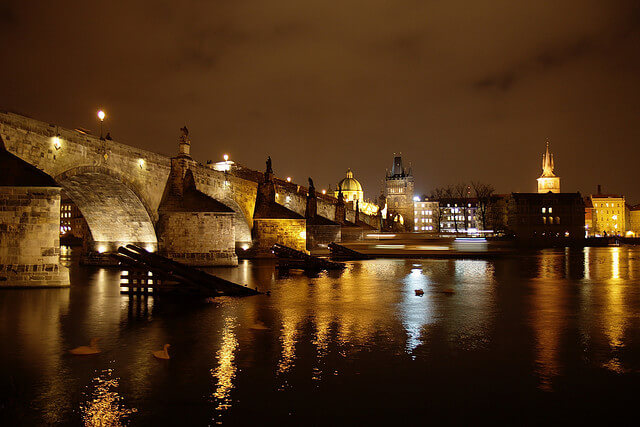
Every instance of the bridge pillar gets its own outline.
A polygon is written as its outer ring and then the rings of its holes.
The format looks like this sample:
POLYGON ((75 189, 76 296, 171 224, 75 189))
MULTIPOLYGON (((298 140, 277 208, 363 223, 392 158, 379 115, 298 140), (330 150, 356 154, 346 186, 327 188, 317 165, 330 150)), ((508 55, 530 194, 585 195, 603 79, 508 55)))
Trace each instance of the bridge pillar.
POLYGON ((195 266, 237 266, 238 260, 235 251, 235 212, 229 207, 197 190, 192 170, 197 164, 189 155, 188 131, 185 126, 179 142, 179 155, 171 160, 171 172, 158 210, 159 216, 157 227, 160 251, 163 255, 180 262, 195 266))
POLYGON ((254 244, 253 251, 257 257, 272 257, 271 247, 276 243, 302 251, 306 251, 306 219, 297 213, 275 202, 275 185, 273 181, 273 171, 271 167, 271 161, 269 157, 263 180, 259 183, 253 220, 253 236, 254 244))
POLYGON ((59 265, 60 194, 61 190, 54 180, 43 172, 25 162, 5 149, 2 139, 0 137, 0 169, 3 173, 0 177, 0 287, 69 287, 69 274, 67 269, 59 265))

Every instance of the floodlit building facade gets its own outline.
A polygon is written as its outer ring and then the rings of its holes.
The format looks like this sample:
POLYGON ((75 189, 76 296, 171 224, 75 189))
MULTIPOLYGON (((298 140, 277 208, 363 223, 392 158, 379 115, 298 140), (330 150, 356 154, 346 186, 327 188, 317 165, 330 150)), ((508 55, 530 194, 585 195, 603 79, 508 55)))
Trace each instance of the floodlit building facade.
POLYGON ((347 203, 351 203, 352 210, 358 206, 360 212, 370 215, 376 215, 378 210, 378 204, 365 200, 363 187, 359 181, 355 178, 351 169, 347 169, 346 176, 338 183, 337 188, 334 192, 335 197, 338 198, 341 191, 343 199, 347 203))
POLYGON ((439 205, 438 201, 434 201, 427 199, 418 199, 414 201, 414 232, 439 232, 438 219, 439 212, 438 214, 439 205))
POLYGON ((354 174, 349 168, 346 173, 346 177, 338 183, 338 188, 334 191, 336 199, 341 191, 345 201, 348 202, 353 201, 353 202, 357 201, 364 202, 364 193, 363 188, 361 184, 358 180, 354 178, 354 174))
POLYGON ((594 236, 609 236, 614 235, 621 236, 625 235, 626 229, 626 204, 624 196, 608 194, 600 194, 600 190, 597 194, 590 197, 593 206, 592 215, 592 227, 589 235, 594 236))
POLYGON ((630 237, 640 237, 640 205, 629 206, 629 226, 626 234, 630 237))

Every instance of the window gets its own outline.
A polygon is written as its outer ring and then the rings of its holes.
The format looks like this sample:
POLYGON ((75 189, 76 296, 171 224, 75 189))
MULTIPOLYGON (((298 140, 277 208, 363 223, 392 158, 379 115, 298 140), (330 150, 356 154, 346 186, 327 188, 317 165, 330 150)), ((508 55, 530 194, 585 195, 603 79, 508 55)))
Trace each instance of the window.
MULTIPOLYGON (((546 224, 547 222, 547 218, 543 216, 542 218, 543 222, 543 224, 546 224)), ((524 223, 524 219, 523 217, 523 221, 524 223)))
POLYGON ((556 217, 555 220, 556 224, 560 224, 560 217, 556 217))
POLYGON ((553 225, 554 224, 554 220, 553 217, 549 217, 549 224, 553 225))
POLYGON ((552 213, 552 207, 549 207, 548 210, 549 213, 552 213))
POLYGON ((544 207, 542 207, 541 211, 542 213, 546 213, 546 208, 544 207))

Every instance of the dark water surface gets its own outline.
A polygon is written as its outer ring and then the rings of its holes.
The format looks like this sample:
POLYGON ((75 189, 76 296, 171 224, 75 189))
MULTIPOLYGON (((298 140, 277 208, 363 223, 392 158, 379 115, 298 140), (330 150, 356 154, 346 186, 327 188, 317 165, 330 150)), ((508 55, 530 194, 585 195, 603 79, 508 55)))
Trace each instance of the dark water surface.
POLYGON ((614 423, 636 413, 640 391, 640 248, 628 247, 532 251, 497 260, 374 260, 348 263, 347 271, 310 278, 297 273, 279 277, 271 262, 241 262, 240 268, 214 270, 222 277, 270 290, 272 294, 240 299, 222 298, 214 302, 134 298, 119 294, 119 271, 71 265, 71 289, 0 291, 0 425, 73 424, 111 425, 308 424, 405 424, 498 422, 511 424, 607 422, 614 423), (69 355, 67 349, 87 344, 92 337, 100 337, 101 355, 81 357, 69 355), (170 342, 171 361, 156 360, 150 353, 170 342), (415 296, 414 289, 424 289, 424 297, 415 296))

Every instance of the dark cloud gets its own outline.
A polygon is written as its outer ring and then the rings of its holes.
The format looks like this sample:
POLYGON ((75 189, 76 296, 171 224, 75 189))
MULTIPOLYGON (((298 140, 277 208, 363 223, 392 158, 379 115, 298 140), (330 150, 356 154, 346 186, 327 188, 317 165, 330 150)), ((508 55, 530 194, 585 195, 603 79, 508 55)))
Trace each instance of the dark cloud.
POLYGON ((637 0, 569 0, 561 2, 463 1, 374 0, 333 3, 319 0, 159 1, 114 1, 97 3, 75 0, 60 1, 0 2, 0 55, 8 65, 0 69, 3 88, 0 106, 71 127, 97 128, 93 113, 100 106, 110 113, 106 124, 116 140, 167 154, 174 154, 179 127, 188 124, 193 136, 193 152, 200 161, 219 157, 227 150, 237 161, 260 169, 267 155, 272 155, 276 172, 304 183, 310 174, 320 188, 336 182, 351 167, 371 198, 380 190, 380 180, 396 151, 412 162, 419 192, 460 180, 489 180, 501 191, 525 191, 534 188, 545 139, 550 138, 565 189, 589 192, 598 182, 640 201, 640 189, 635 187, 633 159, 640 156, 638 118, 640 111, 640 24, 637 0), (601 168, 602 158, 615 158, 616 168, 601 168))

